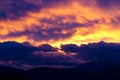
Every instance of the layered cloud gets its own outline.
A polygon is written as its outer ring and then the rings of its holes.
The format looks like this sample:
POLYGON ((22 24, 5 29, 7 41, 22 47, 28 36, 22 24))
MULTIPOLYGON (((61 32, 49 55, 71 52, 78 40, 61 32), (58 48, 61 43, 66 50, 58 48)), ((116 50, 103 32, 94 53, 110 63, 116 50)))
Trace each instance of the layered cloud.
POLYGON ((86 61, 86 60, 95 62, 110 63, 120 63, 120 58, 119 60, 120 54, 119 55, 120 51, 120 44, 114 43, 106 43, 102 41, 98 43, 90 43, 86 45, 84 44, 80 46, 78 46, 74 44, 62 45, 61 48, 63 51, 68 52, 76 53, 78 54, 74 56, 78 58, 79 58, 86 61))
POLYGON ((62 44, 66 44, 70 43, 77 44, 79 45, 83 43, 96 42, 103 40, 109 42, 119 42, 118 36, 120 35, 119 29, 120 31, 120 9, 120 5, 119 7, 120 1, 118 0, 23 0, 19 1, 15 0, 3 0, 1 1, 0 2, 0 40, 1 42, 6 41, 15 41, 20 42, 29 41, 32 45, 47 44, 45 43, 50 44, 54 46, 59 46, 62 44))
POLYGON ((81 64, 90 62, 107 63, 114 63, 120 64, 120 48, 120 44, 116 43, 107 43, 102 41, 98 43, 81 44, 83 45, 79 46, 75 45, 77 44, 71 44, 61 45, 61 48, 52 47, 51 45, 45 44, 41 45, 37 47, 33 46, 28 42, 21 43, 15 42, 14 42, 8 41, 10 42, 6 42, 0 43, 0 63, 1 65, 5 65, 20 68, 27 69, 40 66, 48 66, 52 67, 56 66, 65 67, 70 67, 77 66, 81 64))
POLYGON ((84 62, 85 61, 79 60, 78 61, 75 57, 74 59, 72 52, 68 54, 63 51, 62 51, 57 48, 51 46, 47 44, 43 44, 37 47, 33 46, 28 42, 21 43, 10 41, 8 42, 6 42, 0 43, 0 64, 10 66, 20 68, 24 68, 22 69, 28 68, 40 66, 74 66, 84 62))

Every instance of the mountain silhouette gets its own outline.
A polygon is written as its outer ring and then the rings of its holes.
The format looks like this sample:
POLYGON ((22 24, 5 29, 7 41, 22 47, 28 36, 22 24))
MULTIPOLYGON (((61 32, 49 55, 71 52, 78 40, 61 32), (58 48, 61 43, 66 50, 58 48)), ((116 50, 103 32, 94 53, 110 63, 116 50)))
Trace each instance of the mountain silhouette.
POLYGON ((35 80, 31 78, 29 74, 28 72, 27 74, 27 71, 14 68, 6 66, 0 66, 0 80, 35 80))
POLYGON ((120 80, 120 65, 118 64, 102 63, 85 63, 87 64, 83 64, 79 66, 72 68, 56 69, 58 68, 43 67, 35 68, 27 70, 23 70, 10 67, 4 66, 0 66, 0 80, 120 80))

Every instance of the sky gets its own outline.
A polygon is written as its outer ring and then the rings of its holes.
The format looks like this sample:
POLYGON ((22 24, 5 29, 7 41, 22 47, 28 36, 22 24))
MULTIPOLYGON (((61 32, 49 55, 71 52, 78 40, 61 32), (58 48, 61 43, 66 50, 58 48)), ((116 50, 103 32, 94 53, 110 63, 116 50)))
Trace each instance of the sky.
POLYGON ((120 5, 119 7, 120 1, 118 0, 19 0, 21 1, 15 0, 0 0, 0 42, 9 41, 25 42, 28 41, 33 45, 37 46, 41 44, 50 44, 50 45, 59 47, 62 44, 68 44, 73 43, 78 45, 82 44, 86 44, 90 42, 97 42, 101 41, 112 42, 119 42, 118 36, 120 35, 119 29, 120 31, 120 5))
POLYGON ((104 62, 120 62, 119 56, 120 40, 119 38, 120 34, 120 0, 0 0, 0 54, 1 56, 0 60, 0 64, 11 65, 19 67, 30 68, 28 67, 43 65, 52 66, 72 66, 79 65, 79 64, 93 61, 104 62), (105 46, 105 52, 103 49, 105 46), (110 49, 111 51, 107 50, 110 49), (115 55, 113 56, 110 55, 115 55))

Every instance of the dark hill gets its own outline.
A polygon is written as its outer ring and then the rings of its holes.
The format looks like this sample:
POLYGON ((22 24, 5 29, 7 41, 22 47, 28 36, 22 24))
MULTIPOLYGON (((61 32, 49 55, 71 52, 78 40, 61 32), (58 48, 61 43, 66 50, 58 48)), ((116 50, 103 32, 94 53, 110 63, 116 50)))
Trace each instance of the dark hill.
POLYGON ((1 66, 0 67, 0 80, 120 80, 120 68, 118 64, 114 64, 102 63, 88 63, 72 68, 58 69, 46 67, 41 67, 28 70, 22 70, 9 67, 1 66))

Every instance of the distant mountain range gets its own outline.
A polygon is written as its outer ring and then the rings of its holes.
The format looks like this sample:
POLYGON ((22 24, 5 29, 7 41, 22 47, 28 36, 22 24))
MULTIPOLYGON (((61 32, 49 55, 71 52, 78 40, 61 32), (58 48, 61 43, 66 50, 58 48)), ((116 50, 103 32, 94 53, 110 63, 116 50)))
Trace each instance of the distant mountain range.
POLYGON ((42 67, 26 70, 22 70, 18 69, 5 66, 0 66, 0 80, 120 80, 120 66, 119 64, 115 64, 101 63, 87 63, 73 68, 69 68, 59 69, 47 67, 42 67))

